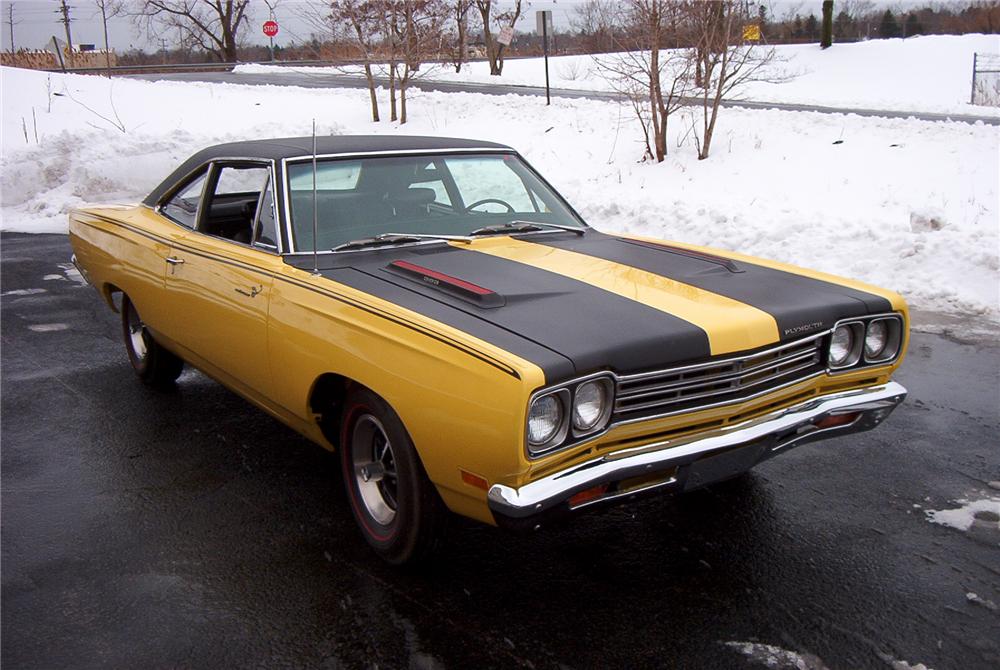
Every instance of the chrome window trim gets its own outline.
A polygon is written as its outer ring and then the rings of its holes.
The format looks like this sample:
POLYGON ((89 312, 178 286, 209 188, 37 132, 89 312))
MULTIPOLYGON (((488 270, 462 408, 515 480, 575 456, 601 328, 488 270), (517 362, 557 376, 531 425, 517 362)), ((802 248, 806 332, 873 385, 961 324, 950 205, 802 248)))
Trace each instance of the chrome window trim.
MULTIPOLYGON (((273 159, 242 157, 214 157, 204 161, 189 171, 173 185, 164 194, 151 209, 171 223, 186 231, 193 232, 215 239, 222 240, 235 245, 258 250, 264 253, 279 255, 283 254, 280 236, 280 226, 277 219, 277 210, 275 210, 276 222, 276 230, 279 234, 278 246, 262 245, 246 244, 200 231, 197 227, 201 220, 202 211, 205 200, 205 192, 203 187, 196 216, 196 227, 192 228, 185 226, 169 216, 163 210, 164 205, 200 171, 206 168, 206 186, 213 170, 217 169, 215 164, 219 162, 234 162, 262 164, 269 172, 269 178, 274 179, 276 175, 276 163, 273 159)), ((258 211, 255 217, 255 227, 259 214, 259 198, 258 200, 258 211)))
MULTIPOLYGON (((584 230, 588 228, 585 222, 556 189, 550 184, 521 156, 513 148, 483 148, 448 148, 417 150, 392 150, 332 153, 315 155, 317 160, 377 157, 406 156, 429 156, 463 154, 503 154, 515 156, 543 184, 553 192, 557 197, 581 223, 584 230)), ((280 158, 280 168, 282 180, 284 225, 284 231, 288 241, 288 249, 282 253, 293 255, 302 254, 314 255, 314 250, 301 250, 295 247, 291 221, 290 192, 288 176, 288 163, 312 161, 312 154, 280 158)), ((330 250, 316 250, 318 254, 330 253, 330 250)), ((366 249, 351 251, 371 251, 366 249)), ((429 243, 439 243, 434 240, 429 243)))
POLYGON ((205 191, 212 170, 211 161, 206 161, 187 173, 172 186, 156 204, 152 210, 170 222, 187 231, 196 231, 201 217, 205 191), (205 180, 199 198, 193 227, 189 227, 167 214, 164 210, 165 205, 184 188, 196 179, 199 173, 204 170, 205 180))

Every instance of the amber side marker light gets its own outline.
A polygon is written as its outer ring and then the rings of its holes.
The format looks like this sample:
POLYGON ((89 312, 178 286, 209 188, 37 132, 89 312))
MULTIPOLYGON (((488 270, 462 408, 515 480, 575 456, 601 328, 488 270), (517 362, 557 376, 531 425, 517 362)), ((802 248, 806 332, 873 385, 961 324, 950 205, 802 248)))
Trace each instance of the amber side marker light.
POLYGON ((462 479, 463 482, 471 486, 487 491, 489 487, 487 480, 480 476, 464 470, 460 470, 462 479))
POLYGON ((853 423, 859 417, 859 413, 848 413, 846 414, 842 414, 827 416, 814 424, 817 428, 822 429, 830 428, 847 425, 853 423))
POLYGON ((600 497, 605 494, 609 486, 606 484, 602 484, 580 492, 571 497, 568 502, 570 507, 577 507, 600 497))

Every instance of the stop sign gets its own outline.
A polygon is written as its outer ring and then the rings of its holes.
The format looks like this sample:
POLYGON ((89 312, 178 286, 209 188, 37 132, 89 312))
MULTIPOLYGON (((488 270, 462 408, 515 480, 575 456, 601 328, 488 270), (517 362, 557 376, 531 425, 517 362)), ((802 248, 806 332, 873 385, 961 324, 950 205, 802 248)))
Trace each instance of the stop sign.
POLYGON ((273 37, 277 35, 279 31, 279 27, 277 22, 273 20, 269 20, 264 22, 262 28, 265 35, 269 37, 273 37))

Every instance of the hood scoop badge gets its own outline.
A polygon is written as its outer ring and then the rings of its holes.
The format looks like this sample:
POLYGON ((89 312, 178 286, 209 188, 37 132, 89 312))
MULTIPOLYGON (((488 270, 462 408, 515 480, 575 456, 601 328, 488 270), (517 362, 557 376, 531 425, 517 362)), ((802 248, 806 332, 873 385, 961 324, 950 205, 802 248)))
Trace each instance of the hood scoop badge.
POLYGON ((403 260, 396 260, 385 266, 384 270, 398 276, 402 277, 483 308, 495 308, 503 306, 506 302, 504 296, 492 290, 458 278, 403 260))

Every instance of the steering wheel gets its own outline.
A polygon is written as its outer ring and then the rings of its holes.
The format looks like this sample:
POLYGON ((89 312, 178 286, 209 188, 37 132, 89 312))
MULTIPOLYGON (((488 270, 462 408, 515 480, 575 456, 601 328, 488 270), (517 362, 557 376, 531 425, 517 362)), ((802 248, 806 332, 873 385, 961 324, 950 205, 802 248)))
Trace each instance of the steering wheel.
POLYGON ((466 211, 471 211, 476 207, 485 204, 493 203, 503 206, 507 209, 507 213, 513 213, 516 211, 514 207, 505 201, 497 198, 486 198, 474 202, 465 207, 466 211))

